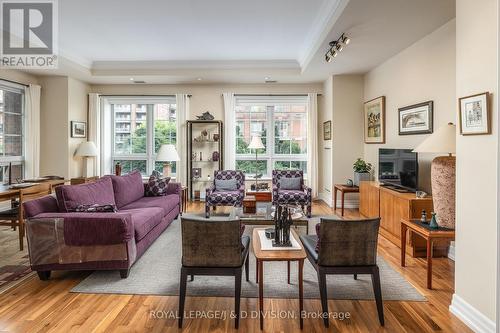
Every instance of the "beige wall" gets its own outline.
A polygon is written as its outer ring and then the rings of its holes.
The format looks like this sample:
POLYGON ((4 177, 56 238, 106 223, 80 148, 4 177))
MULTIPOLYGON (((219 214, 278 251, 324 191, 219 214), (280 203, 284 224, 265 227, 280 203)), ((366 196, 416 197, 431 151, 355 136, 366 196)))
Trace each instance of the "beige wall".
MULTIPOLYGON (((322 93, 322 84, 293 84, 288 85, 272 84, 250 85, 227 85, 223 84, 197 85, 150 85, 136 84, 134 85, 93 85, 91 88, 92 92, 108 95, 156 95, 176 94, 180 93, 193 95, 190 99, 190 111, 192 119, 204 112, 209 111, 214 115, 217 120, 223 120, 224 116, 223 99, 221 95, 223 92, 227 92, 255 94, 277 94, 308 93, 313 92, 322 93)), ((318 101, 318 105, 321 105, 321 101, 318 101)))
POLYGON ((336 133, 332 132, 332 140, 323 140, 323 131, 322 127, 324 122, 333 120, 333 76, 329 76, 327 80, 323 84, 323 96, 321 108, 318 113, 318 123, 320 126, 318 142, 318 163, 319 167, 318 172, 318 188, 319 198, 331 206, 332 205, 333 171, 332 165, 333 159, 333 153, 332 151, 334 134, 336 133))
MULTIPOLYGON (((365 75, 364 94, 364 100, 368 101, 379 96, 386 96, 386 144, 364 144, 364 155, 366 160, 375 166, 374 174, 378 175, 378 150, 383 147, 390 148, 414 148, 429 135, 416 135, 398 136, 398 108, 430 100, 434 101, 434 130, 449 122, 455 122, 456 108, 455 103, 455 19, 440 28, 388 60, 365 75)), ((430 193, 430 162, 436 155, 420 154, 420 187, 430 193)))
MULTIPOLYGON (((498 97, 498 0, 482 0, 478 1, 458 0, 456 6, 457 13, 456 18, 457 25, 456 86, 457 98, 487 91, 492 92, 492 135, 466 136, 457 135, 457 192, 456 207, 457 221, 455 280, 455 296, 451 305, 452 312, 460 309, 461 299, 488 318, 493 326, 497 311, 495 301, 496 291, 498 244, 497 234, 498 222, 498 97)), ((480 319, 477 314, 467 310, 466 316, 474 316, 476 320, 480 319)), ((459 109, 456 103, 454 109, 459 109)))
POLYGON ((38 84, 38 77, 32 75, 18 70, 5 69, 1 69, 0 72, 0 79, 2 79, 12 81, 18 83, 27 85, 32 84, 38 84))
POLYGON ((86 139, 70 138, 70 123, 72 120, 81 121, 87 121, 87 96, 90 86, 77 80, 71 78, 60 76, 42 76, 38 78, 41 86, 41 148, 40 175, 58 175, 63 176, 68 179, 81 176, 82 160, 73 156, 78 144, 86 139))

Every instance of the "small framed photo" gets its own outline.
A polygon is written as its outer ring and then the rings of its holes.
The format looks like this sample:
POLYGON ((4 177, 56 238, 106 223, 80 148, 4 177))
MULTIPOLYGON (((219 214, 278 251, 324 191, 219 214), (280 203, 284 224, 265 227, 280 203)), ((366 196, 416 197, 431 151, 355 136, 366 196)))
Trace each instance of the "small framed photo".
POLYGON ((490 106, 489 105, 490 95, 488 91, 483 93, 460 98, 459 101, 460 134, 465 135, 476 135, 491 134, 490 106))
POLYGON ((330 140, 332 139, 331 126, 331 121, 325 121, 323 124, 323 134, 324 140, 330 140))
POLYGON ((76 138, 86 138, 87 136, 86 126, 86 122, 75 121, 71 121, 71 137, 76 138))
POLYGON ((429 134, 433 133, 433 100, 401 108, 398 109, 399 115, 399 135, 429 134))
POLYGON ((195 179, 201 178, 201 168, 193 168, 192 171, 192 177, 195 179))
POLYGON ((380 144, 385 143, 385 96, 381 96, 374 99, 364 103, 364 137, 365 143, 370 144, 380 144))

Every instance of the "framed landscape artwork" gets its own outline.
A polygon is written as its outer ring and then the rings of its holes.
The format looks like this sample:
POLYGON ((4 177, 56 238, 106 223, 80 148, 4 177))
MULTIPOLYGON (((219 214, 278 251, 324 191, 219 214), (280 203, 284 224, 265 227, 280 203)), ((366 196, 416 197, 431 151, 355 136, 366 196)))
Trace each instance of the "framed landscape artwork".
POLYGON ((330 140, 332 139, 331 130, 331 121, 327 121, 323 123, 323 132, 324 140, 330 140))
POLYGON ((491 134, 491 125, 489 105, 489 92, 483 93, 465 97, 459 98, 460 133, 463 135, 472 135, 491 134))
POLYGON ((86 124, 85 122, 75 121, 71 121, 71 137, 76 138, 86 138, 87 135, 86 130, 86 124))
POLYGON ((364 139, 366 143, 370 144, 385 143, 385 96, 381 96, 374 99, 364 103, 364 139))
POLYGON ((427 134, 433 133, 433 100, 401 108, 398 109, 399 113, 399 135, 427 134))

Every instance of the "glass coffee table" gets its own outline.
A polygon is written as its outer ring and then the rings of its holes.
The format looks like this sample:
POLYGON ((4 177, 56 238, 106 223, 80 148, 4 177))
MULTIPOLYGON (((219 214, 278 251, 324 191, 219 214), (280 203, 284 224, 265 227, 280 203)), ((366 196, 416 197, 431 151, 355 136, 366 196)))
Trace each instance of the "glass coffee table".
MULTIPOLYGON (((238 217, 241 222, 246 225, 267 226, 274 226, 274 208, 271 203, 267 202, 257 202, 256 213, 244 213, 244 212, 242 207, 232 207, 230 213, 229 218, 232 219, 238 217)), ((306 234, 308 234, 308 220, 302 211, 301 207, 294 207, 295 211, 292 215, 293 224, 296 228, 300 226, 306 228, 306 234)))

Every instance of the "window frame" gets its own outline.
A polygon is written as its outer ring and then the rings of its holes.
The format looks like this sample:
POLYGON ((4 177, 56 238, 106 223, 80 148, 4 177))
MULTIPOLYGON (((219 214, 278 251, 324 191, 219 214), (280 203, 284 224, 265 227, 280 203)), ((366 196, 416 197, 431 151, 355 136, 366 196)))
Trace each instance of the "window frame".
MULTIPOLYGON (((7 136, 14 137, 21 137, 21 155, 11 156, 0 155, 0 167, 4 168, 8 166, 10 162, 13 165, 21 165, 22 170, 21 175, 22 178, 25 178, 25 164, 26 142, 26 86, 25 86, 8 81, 0 79, 0 90, 13 92, 21 94, 21 113, 15 113, 5 112, 5 110, 0 111, 0 113, 4 114, 12 114, 21 117, 21 135, 6 135, 5 133, 1 133, 0 135, 3 139, 4 149, 5 149, 6 140, 5 140, 7 136)), ((4 132, 5 130, 5 117, 4 116, 4 132)), ((3 172, 4 178, 7 173, 3 172)), ((3 182, 3 178, 1 181, 3 182)))
MULTIPOLYGON (((106 103, 110 104, 111 122, 112 130, 110 144, 111 142, 111 162, 114 166, 114 161, 118 160, 135 161, 146 161, 146 175, 151 174, 155 168, 156 158, 157 154, 155 152, 155 120, 154 107, 146 107, 146 153, 132 154, 117 154, 115 150, 116 129, 114 104, 144 105, 165 104, 176 105, 176 115, 175 122, 177 127, 177 111, 178 113, 176 95, 171 96, 166 96, 149 98, 142 96, 131 96, 106 98, 106 103)), ((178 150, 178 145, 179 143, 176 135, 176 147, 178 150)), ((172 172, 172 177, 175 178, 176 174, 172 172)))
MULTIPOLYGON (((275 141, 276 137, 275 132, 276 121, 274 117, 275 109, 268 106, 273 106, 286 104, 303 105, 306 109, 305 115, 308 122, 308 109, 307 96, 299 95, 292 95, 288 96, 251 96, 250 98, 235 96, 235 106, 254 106, 263 105, 266 109, 266 123, 267 127, 266 138, 266 153, 259 153, 257 156, 257 161, 267 161, 267 174, 263 175, 264 179, 271 179, 275 162, 284 161, 290 161, 307 162, 308 152, 301 154, 281 154, 275 153, 275 141)), ((235 152, 235 166, 238 161, 256 161, 255 151, 251 149, 252 152, 248 154, 239 154, 235 152)), ((246 112, 240 112, 235 109, 235 121, 236 125, 242 121, 238 119, 237 114, 246 112)), ((307 132, 308 128, 307 122, 305 126, 306 134, 306 144, 309 135, 307 132)), ((249 179, 254 179, 251 173, 245 176, 249 179)), ((304 170, 304 178, 307 178, 307 172, 304 170)), ((234 140, 237 140, 236 132, 234 132, 234 140)), ((280 114, 284 111, 278 111, 280 114)))

